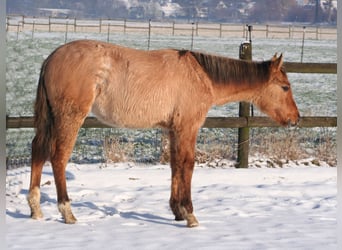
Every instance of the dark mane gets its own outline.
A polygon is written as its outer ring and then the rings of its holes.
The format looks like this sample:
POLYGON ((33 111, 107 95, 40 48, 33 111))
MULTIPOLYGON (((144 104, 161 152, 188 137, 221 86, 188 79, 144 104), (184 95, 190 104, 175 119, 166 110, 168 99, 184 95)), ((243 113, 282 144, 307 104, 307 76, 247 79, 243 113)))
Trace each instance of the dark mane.
POLYGON ((270 74, 270 67, 271 61, 256 62, 246 61, 224 57, 206 54, 198 52, 184 50, 180 50, 178 55, 182 56, 189 52, 197 61, 200 64, 211 80, 216 83, 223 83, 227 84, 235 82, 240 83, 252 84, 255 82, 264 82, 269 80, 270 74))

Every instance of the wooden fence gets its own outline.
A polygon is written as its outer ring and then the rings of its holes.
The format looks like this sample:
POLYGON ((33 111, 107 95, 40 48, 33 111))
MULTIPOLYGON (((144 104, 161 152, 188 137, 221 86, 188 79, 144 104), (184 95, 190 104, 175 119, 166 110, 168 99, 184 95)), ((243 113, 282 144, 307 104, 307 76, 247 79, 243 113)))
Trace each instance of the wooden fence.
MULTIPOLYGON (((255 127, 279 127, 279 125, 267 117, 261 117, 207 117, 203 127, 208 128, 232 128, 255 127)), ((299 122, 298 127, 304 127, 308 128, 317 127, 337 127, 337 117, 324 117, 318 116, 314 117, 310 116, 311 117, 301 117, 299 122)), ((6 117, 6 125, 7 129, 24 128, 33 128, 33 117, 6 117)), ((94 117, 87 117, 82 127, 85 128, 109 128, 109 126, 100 122, 94 117)))
MULTIPOLYGON (((6 30, 16 32, 31 31, 33 36, 35 31, 62 32, 84 32, 107 33, 108 37, 110 33, 139 33, 154 34, 177 35, 213 36, 222 37, 237 37, 242 38, 246 37, 247 29, 246 25, 240 24, 214 23, 183 23, 172 21, 173 22, 151 21, 115 20, 111 19, 83 19, 69 18, 37 17, 15 16, 7 16, 6 25, 6 30)), ((302 39, 305 32, 305 39, 337 39, 337 27, 307 26, 291 24, 287 25, 275 24, 253 24, 253 38, 277 38, 302 39)))

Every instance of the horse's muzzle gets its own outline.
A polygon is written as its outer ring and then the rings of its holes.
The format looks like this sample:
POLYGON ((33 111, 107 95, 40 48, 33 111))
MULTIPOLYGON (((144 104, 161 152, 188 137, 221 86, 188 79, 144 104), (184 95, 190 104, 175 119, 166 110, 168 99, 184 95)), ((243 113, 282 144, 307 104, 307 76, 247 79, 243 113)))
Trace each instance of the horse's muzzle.
POLYGON ((295 127, 299 125, 300 121, 300 115, 298 115, 297 119, 293 121, 294 120, 289 119, 288 122, 287 126, 290 127, 295 127))

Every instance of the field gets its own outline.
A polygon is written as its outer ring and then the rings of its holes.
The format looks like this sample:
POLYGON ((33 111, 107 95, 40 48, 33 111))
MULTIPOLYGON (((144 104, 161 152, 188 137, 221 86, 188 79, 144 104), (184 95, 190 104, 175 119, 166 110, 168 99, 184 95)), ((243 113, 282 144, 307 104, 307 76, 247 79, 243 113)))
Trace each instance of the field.
POLYGON ((200 224, 197 228, 187 229, 184 221, 175 222, 168 206, 170 187, 170 168, 165 165, 139 165, 132 163, 120 163, 101 167, 97 164, 87 165, 69 164, 67 173, 69 193, 72 203, 72 208, 79 221, 74 225, 65 225, 57 210, 53 176, 50 166, 44 168, 42 180, 42 210, 45 219, 35 221, 29 218, 29 210, 26 199, 29 182, 29 168, 8 170, 6 184, 6 213, 7 249, 68 249, 72 250, 83 249, 176 249, 236 249, 271 250, 292 249, 331 250, 337 247, 336 224, 336 168, 310 166, 306 167, 292 166, 285 168, 255 168, 245 169, 196 167, 193 178, 192 189, 195 212, 200 224))
MULTIPOLYGON (((336 167, 336 151, 335 128, 295 129, 264 128, 251 130, 251 156, 249 169, 235 169, 236 129, 209 129, 203 128, 198 139, 198 156, 193 179, 193 198, 196 215, 200 223, 199 228, 187 229, 184 222, 175 222, 168 206, 170 183, 170 167, 159 163, 162 131, 158 130, 82 129, 67 170, 68 187, 74 213, 79 221, 74 225, 64 225, 56 207, 56 195, 52 170, 48 163, 43 170, 42 185, 42 209, 45 216, 40 222, 29 219, 29 210, 26 199, 29 182, 30 143, 34 129, 21 129, 7 130, 6 150, 9 164, 6 179, 6 243, 8 249, 119 249, 241 249, 336 249, 336 167)), ((33 39, 30 31, 18 34, 9 32, 7 36, 7 108, 7 116, 32 116, 32 108, 41 64, 54 48, 71 40, 84 38, 108 40, 105 34, 80 33, 69 33, 66 40, 65 33, 35 33, 33 39)), ((308 74, 288 74, 293 86, 294 95, 302 115, 336 116, 336 75, 308 74)), ((254 39, 253 44, 253 59, 258 60, 269 59, 275 53, 283 52, 286 61, 300 61, 302 41, 293 39, 254 39)), ((195 49, 237 58, 241 39, 195 37, 193 43, 195 49)), ((306 40, 304 48, 304 62, 336 62, 336 41, 306 40)), ((169 47, 190 49, 191 39, 187 36, 175 36, 155 35, 150 39, 150 49, 169 47)), ((149 39, 144 35, 124 34, 111 34, 110 42, 146 50, 149 39)), ((237 103, 213 108, 209 112, 209 116, 237 116, 237 103)))

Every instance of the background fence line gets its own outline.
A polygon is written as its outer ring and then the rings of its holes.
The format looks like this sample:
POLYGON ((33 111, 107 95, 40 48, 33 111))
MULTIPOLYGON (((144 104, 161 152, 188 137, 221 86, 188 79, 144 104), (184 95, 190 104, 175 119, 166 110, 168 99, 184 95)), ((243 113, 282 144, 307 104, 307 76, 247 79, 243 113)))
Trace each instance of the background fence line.
MULTIPOLYGON (((83 32, 106 33, 108 34, 118 32, 125 33, 143 33, 173 35, 191 35, 193 31, 196 36, 236 37, 246 37, 247 31, 246 25, 242 24, 214 23, 199 23, 201 22, 192 23, 169 21, 135 21, 123 19, 84 19, 68 18, 46 17, 35 17, 19 16, 9 15, 6 21, 6 30, 19 33, 26 31, 31 31, 33 36, 35 31, 62 32, 83 32)), ((337 36, 337 31, 336 27, 332 27, 292 24, 253 24, 253 38, 270 38, 274 39, 278 38, 289 39, 301 39, 305 32, 305 39, 329 39, 336 40, 337 36)))

